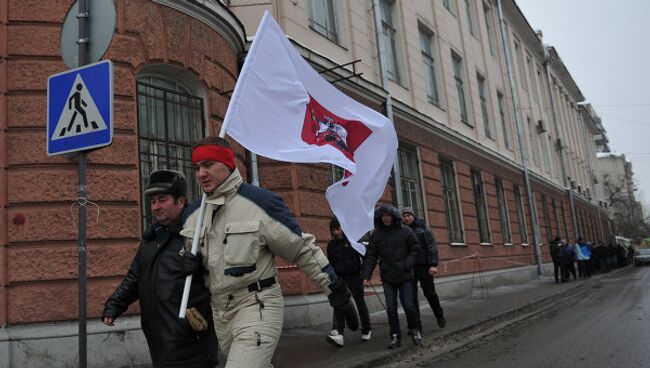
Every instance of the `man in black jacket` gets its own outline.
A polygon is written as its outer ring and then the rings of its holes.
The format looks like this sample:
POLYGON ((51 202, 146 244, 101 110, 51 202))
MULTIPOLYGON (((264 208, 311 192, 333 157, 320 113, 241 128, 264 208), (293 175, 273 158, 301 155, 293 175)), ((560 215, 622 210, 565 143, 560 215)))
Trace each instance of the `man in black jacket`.
POLYGON ((446 321, 434 284, 434 277, 438 270, 438 251, 434 236, 423 220, 416 218, 415 213, 411 207, 407 207, 402 210, 402 216, 403 222, 413 230, 418 240, 421 250, 420 256, 416 259, 414 269, 415 278, 414 285, 414 296, 419 329, 422 333, 422 327, 419 307, 417 286, 418 282, 435 316, 438 326, 443 329, 446 325, 446 321))
POLYGON ((145 193, 150 199, 151 209, 156 221, 144 234, 136 255, 123 281, 107 301, 101 318, 106 325, 113 326, 115 319, 126 311, 129 305, 138 300, 140 304, 141 323, 149 348, 153 366, 157 368, 211 368, 217 365, 217 342, 210 304, 210 293, 204 285, 203 274, 200 258, 191 254, 183 237, 179 235, 188 212, 186 200, 187 184, 182 173, 170 170, 161 170, 151 173, 145 193), (189 273, 193 275, 188 307, 187 319, 178 318, 185 278, 189 273))
MULTIPOLYGON (((371 330, 369 312, 364 297, 364 289, 361 277, 362 263, 362 257, 351 245, 343 231, 337 218, 335 216, 330 222, 330 232, 333 238, 328 242, 327 251, 327 256, 330 263, 339 279, 346 285, 352 294, 358 311, 362 329, 361 334, 362 341, 369 341, 371 338, 371 330)), ((333 329, 327 337, 327 341, 341 348, 344 344, 344 339, 345 315, 340 312, 334 311, 333 324, 333 329)))
POLYGON ((556 237, 549 245, 550 253, 554 267, 554 277, 556 283, 560 283, 560 272, 559 272, 562 268, 562 242, 560 237, 556 237))
POLYGON ((416 235, 408 226, 403 225, 400 213, 395 207, 385 204, 378 208, 375 214, 375 228, 370 237, 363 265, 363 277, 369 285, 376 263, 380 260, 380 274, 383 286, 391 338, 388 348, 392 350, 401 346, 401 334, 397 309, 397 299, 399 293, 399 298, 406 315, 409 332, 415 345, 421 344, 421 335, 418 329, 418 320, 415 310, 415 302, 413 292, 414 273, 413 268, 419 253, 419 247, 416 235))

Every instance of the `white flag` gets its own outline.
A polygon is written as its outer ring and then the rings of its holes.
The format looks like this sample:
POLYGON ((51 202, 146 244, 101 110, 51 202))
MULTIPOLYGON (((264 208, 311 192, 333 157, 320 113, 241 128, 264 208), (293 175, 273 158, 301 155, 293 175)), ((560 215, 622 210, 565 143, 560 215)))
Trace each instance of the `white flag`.
POLYGON ((366 249, 355 242, 373 227, 374 206, 384 191, 397 151, 397 136, 390 120, 339 91, 316 72, 293 47, 279 26, 269 13, 265 12, 239 77, 224 120, 226 133, 252 152, 275 160, 306 163, 328 162, 346 170, 344 178, 327 189, 326 196, 344 231, 357 250, 364 254, 366 249))

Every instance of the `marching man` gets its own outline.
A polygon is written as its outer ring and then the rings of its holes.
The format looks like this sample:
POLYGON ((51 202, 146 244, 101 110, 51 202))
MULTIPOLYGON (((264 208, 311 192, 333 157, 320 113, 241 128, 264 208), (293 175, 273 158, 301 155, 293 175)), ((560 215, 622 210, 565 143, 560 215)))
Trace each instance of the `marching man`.
MULTIPOLYGON (((356 310, 350 301, 350 292, 337 278, 322 251, 315 244, 315 238, 309 234, 304 234, 280 197, 266 190, 244 183, 235 165, 233 150, 224 138, 206 137, 193 148, 192 162, 197 180, 207 196, 206 207, 201 234, 200 252, 207 271, 206 284, 212 294, 211 302, 217 335, 222 350, 227 356, 226 368, 268 368, 282 331, 284 303, 276 272, 275 255, 295 264, 327 294, 331 305, 336 310, 344 310, 350 329, 358 329, 358 318, 356 310)), ((186 222, 182 235, 193 238, 199 211, 195 211, 186 222)))

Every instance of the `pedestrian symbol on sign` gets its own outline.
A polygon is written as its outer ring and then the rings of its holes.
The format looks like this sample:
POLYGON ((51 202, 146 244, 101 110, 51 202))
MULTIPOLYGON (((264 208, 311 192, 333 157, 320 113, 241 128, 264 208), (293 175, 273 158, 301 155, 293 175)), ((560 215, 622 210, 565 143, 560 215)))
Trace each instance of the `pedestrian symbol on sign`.
POLYGON ((47 103, 47 116, 46 147, 48 156, 92 149, 107 146, 112 142, 113 130, 113 69, 111 60, 103 61, 53 75, 48 78, 47 103))
POLYGON ((51 138, 52 141, 63 138, 67 138, 107 129, 107 126, 102 117, 80 74, 77 74, 75 80, 69 93, 66 102, 55 129, 51 138))

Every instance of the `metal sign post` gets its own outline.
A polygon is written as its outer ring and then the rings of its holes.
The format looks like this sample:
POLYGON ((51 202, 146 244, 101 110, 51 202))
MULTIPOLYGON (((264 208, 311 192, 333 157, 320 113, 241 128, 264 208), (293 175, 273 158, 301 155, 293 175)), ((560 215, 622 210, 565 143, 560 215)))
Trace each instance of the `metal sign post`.
POLYGON ((111 145, 113 133, 113 75, 112 62, 108 60, 97 62, 105 52, 110 44, 115 26, 115 9, 113 0, 77 0, 70 8, 63 24, 61 35, 61 46, 62 56, 67 65, 74 69, 48 77, 47 137, 46 144, 48 156, 74 152, 78 152, 78 170, 79 196, 76 202, 79 206, 78 272, 79 282, 78 288, 79 354, 79 368, 86 368, 87 364, 87 203, 86 166, 87 151, 111 145), (91 22, 90 13, 102 15, 91 22))
MULTIPOLYGON (((87 214, 86 209, 87 199, 86 176, 86 151, 81 151, 79 155, 79 244, 79 255, 78 259, 79 275, 79 368, 87 368, 87 297, 86 293, 87 289, 87 280, 86 276, 87 262, 86 236, 87 236, 86 222, 87 214)), ((78 47, 79 57, 79 67, 88 64, 89 18, 88 0, 78 0, 79 5, 77 14, 79 29, 78 47)))

